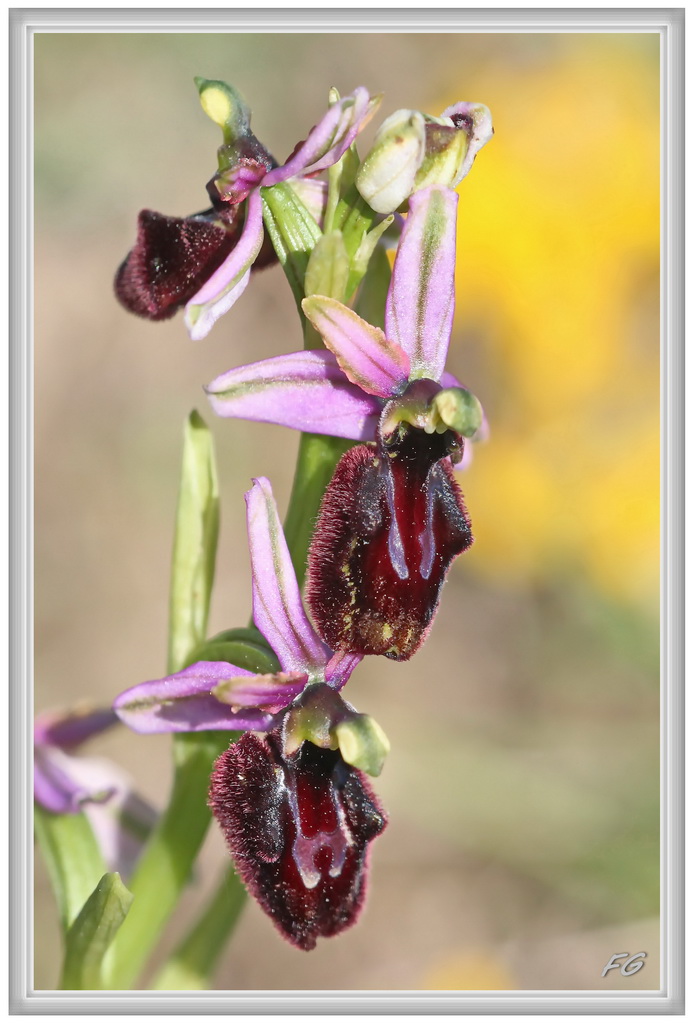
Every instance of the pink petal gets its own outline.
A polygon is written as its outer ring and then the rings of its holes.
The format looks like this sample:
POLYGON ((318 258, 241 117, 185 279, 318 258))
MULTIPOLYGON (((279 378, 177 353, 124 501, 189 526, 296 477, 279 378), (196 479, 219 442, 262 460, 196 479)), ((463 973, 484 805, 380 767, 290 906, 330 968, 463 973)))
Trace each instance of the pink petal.
POLYGON ((253 617, 256 625, 271 646, 285 671, 322 671, 332 653, 316 634, 306 615, 270 483, 265 477, 253 480, 253 486, 246 494, 247 516, 253 585, 253 617))
POLYGON ((260 194, 257 189, 248 198, 245 224, 237 245, 222 264, 191 299, 186 306, 185 321, 192 340, 199 340, 207 335, 218 318, 228 311, 242 293, 248 283, 249 271, 261 248, 264 236, 262 220, 262 203, 260 194))
POLYGON ((316 295, 304 299, 302 304, 304 312, 336 357, 341 368, 350 381, 368 393, 383 398, 388 398, 399 392, 406 383, 409 375, 409 358, 398 344, 388 341, 382 330, 367 323, 353 311, 335 299, 316 295))
POLYGON ((347 380, 333 354, 325 351, 301 351, 233 369, 214 380, 206 389, 211 404, 215 412, 222 417, 240 418, 278 424, 303 431, 359 440, 374 439, 381 403, 347 380))
POLYGON ((264 729, 270 727, 273 717, 255 708, 245 712, 236 713, 212 695, 213 688, 226 680, 242 677, 254 677, 253 673, 225 662, 198 662, 173 675, 139 684, 120 694, 114 702, 114 709, 123 722, 135 731, 143 733, 197 731, 216 729, 264 729))
POLYGON ((365 87, 357 87, 352 95, 345 97, 332 105, 322 119, 311 131, 305 141, 286 164, 269 172, 263 180, 263 186, 270 186, 300 174, 312 174, 335 164, 347 150, 361 129, 367 124, 380 102, 378 97, 371 100, 365 87))
POLYGON ((457 193, 441 186, 431 186, 415 193, 410 200, 410 208, 395 261, 386 307, 385 330, 388 339, 399 344, 410 357, 412 376, 425 377, 439 381, 443 372, 452 328, 455 296, 454 285, 457 193))

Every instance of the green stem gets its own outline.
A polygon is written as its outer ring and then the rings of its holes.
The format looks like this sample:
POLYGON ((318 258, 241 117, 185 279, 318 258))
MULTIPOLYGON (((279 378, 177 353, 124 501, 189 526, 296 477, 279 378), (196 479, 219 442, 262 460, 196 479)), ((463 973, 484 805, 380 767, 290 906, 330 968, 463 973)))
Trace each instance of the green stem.
POLYGON ((247 897, 245 889, 234 869, 230 867, 225 873, 218 887, 193 928, 178 947, 156 978, 152 987, 157 990, 201 990, 206 989, 226 944, 233 932, 247 897))

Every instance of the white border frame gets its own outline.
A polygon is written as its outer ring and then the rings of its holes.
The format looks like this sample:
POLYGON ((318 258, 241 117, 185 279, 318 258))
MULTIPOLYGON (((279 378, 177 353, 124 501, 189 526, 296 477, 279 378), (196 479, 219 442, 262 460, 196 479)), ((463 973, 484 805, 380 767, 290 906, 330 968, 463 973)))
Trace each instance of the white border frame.
POLYGON ((683 91, 684 8, 656 9, 326 10, 261 8, 253 10, 96 9, 10 9, 10 23, 10 543, 10 688, 9 737, 12 790, 10 794, 10 1014, 200 1014, 435 1013, 526 1014, 530 1013, 679 1014, 683 1012, 683 342, 683 150, 684 136, 683 91), (201 32, 238 30, 244 32, 438 32, 447 30, 461 32, 657 32, 661 41, 661 494, 662 498, 661 667, 661 990, 635 993, 526 991, 510 993, 351 992, 129 993, 70 993, 33 991, 31 736, 33 677, 33 205, 33 35, 37 32, 201 32))

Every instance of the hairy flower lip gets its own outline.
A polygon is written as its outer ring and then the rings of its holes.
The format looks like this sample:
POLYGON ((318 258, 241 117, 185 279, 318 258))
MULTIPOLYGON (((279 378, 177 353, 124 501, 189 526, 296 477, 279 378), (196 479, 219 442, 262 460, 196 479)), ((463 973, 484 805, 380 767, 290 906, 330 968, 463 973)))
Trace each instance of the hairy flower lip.
POLYGON ((321 749, 305 741, 293 755, 284 756, 279 736, 270 733, 263 741, 248 733, 218 758, 211 780, 209 803, 220 825, 242 880, 283 937, 299 949, 311 951, 319 939, 334 936, 357 922, 365 895, 370 842, 386 827, 387 818, 363 775, 343 762, 338 751, 321 749))
POLYGON ((449 455, 461 453, 462 439, 451 431, 429 435, 417 428, 404 423, 376 445, 359 445, 342 456, 323 498, 308 557, 307 600, 317 626, 331 646, 360 655, 380 655, 399 661, 410 659, 427 637, 439 602, 441 589, 452 561, 472 544, 471 527, 461 492, 454 479, 449 455))

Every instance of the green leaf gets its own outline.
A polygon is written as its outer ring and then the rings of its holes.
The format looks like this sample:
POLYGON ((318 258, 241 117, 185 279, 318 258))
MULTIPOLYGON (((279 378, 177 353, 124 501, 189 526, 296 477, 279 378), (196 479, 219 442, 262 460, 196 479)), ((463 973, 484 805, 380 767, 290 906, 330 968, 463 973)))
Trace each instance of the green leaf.
POLYGON ((156 979, 153 987, 157 990, 201 990, 209 987, 213 972, 234 929, 247 897, 246 890, 232 866, 225 873, 221 882, 193 928, 177 948, 156 979))
POLYGON ((57 904, 60 921, 64 934, 73 923, 98 881, 106 871, 106 866, 88 820, 84 814, 55 814, 35 804, 34 824, 36 837, 44 858, 57 904))
POLYGON ((199 661, 223 661, 255 673, 262 674, 278 672, 280 668, 279 663, 275 656, 265 648, 245 642, 228 641, 219 643, 209 642, 196 648, 186 660, 186 666, 191 665, 199 661))
POLYGON ((122 882, 118 873, 105 873, 71 926, 66 936, 66 947, 60 988, 73 990, 100 989, 104 988, 101 969, 105 955, 114 937, 127 915, 134 898, 122 882))
POLYGON ((349 261, 341 233, 337 231, 322 235, 316 244, 309 258, 305 276, 305 296, 317 294, 344 301, 347 296, 347 284, 349 276, 349 261))
POLYGON ((190 650, 203 641, 205 637, 214 572, 219 526, 219 496, 212 435, 197 411, 193 411, 185 423, 182 467, 173 552, 169 623, 168 673, 178 671, 182 666, 190 650))
POLYGON ((305 295, 304 283, 309 257, 322 233, 311 214, 287 182, 260 189, 263 202, 263 217, 266 228, 295 298, 302 324, 304 319, 300 304, 305 295))

